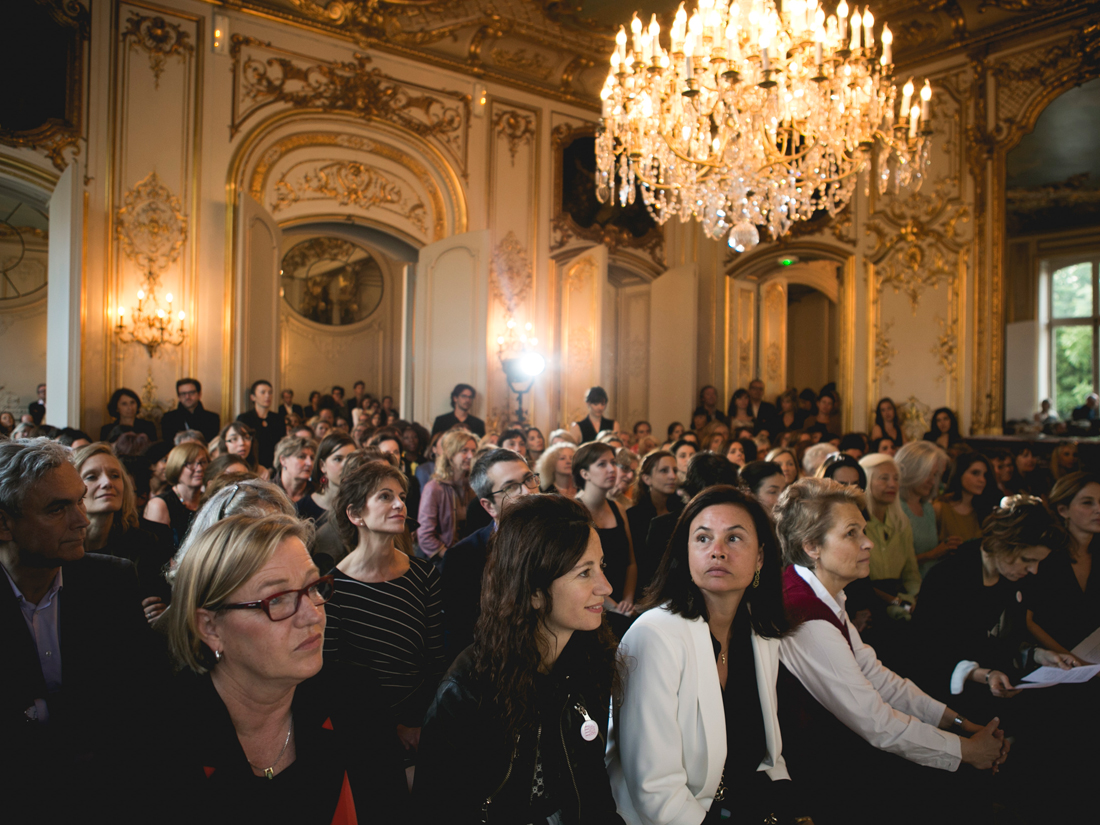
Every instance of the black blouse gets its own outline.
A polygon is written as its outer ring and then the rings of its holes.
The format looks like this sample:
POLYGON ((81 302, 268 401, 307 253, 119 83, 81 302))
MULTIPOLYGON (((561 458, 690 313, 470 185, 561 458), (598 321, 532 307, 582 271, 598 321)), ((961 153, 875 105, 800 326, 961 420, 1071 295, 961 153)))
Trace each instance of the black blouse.
MULTIPOLYGON (((713 803, 702 825, 729 820, 724 814, 741 807, 740 799, 755 792, 757 768, 767 752, 766 734, 757 681, 751 627, 747 606, 743 600, 732 623, 729 643, 727 681, 723 693, 727 753, 721 780, 726 789, 725 804, 717 801, 713 803)), ((721 644, 712 636, 716 660, 720 654, 721 644)))
POLYGON ((1075 575, 1069 554, 1065 552, 1053 552, 1039 564, 1039 571, 1033 583, 1034 599, 1033 607, 1034 621, 1056 641, 1068 650, 1073 648, 1100 626, 1100 573, 1095 558, 1086 585, 1086 589, 1082 591, 1075 575))
POLYGON ((604 554, 606 578, 614 590, 611 597, 616 603, 623 598, 627 570, 630 560, 630 541, 620 508, 613 503, 609 503, 616 522, 615 528, 596 528, 604 554))

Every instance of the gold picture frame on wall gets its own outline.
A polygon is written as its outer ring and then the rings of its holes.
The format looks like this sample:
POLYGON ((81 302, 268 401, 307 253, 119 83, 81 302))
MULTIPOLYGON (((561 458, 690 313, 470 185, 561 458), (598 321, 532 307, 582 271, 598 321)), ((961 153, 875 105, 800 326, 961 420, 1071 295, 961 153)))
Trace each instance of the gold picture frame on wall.
MULTIPOLYGON (((21 25, 9 27, 9 36, 18 37, 20 41, 37 44, 36 48, 41 50, 43 44, 48 43, 59 52, 64 51, 64 78, 55 80, 63 89, 56 100, 47 100, 45 110, 51 113, 34 124, 25 123, 15 127, 0 121, 0 144, 44 152, 58 170, 63 171, 67 167, 66 150, 77 152, 82 129, 84 73, 84 45, 90 34, 90 14, 88 9, 77 0, 39 0, 25 5, 20 11, 26 18, 21 25)), ((28 74, 33 73, 34 66, 26 66, 28 74)), ((44 101, 36 97, 39 104, 44 101)))

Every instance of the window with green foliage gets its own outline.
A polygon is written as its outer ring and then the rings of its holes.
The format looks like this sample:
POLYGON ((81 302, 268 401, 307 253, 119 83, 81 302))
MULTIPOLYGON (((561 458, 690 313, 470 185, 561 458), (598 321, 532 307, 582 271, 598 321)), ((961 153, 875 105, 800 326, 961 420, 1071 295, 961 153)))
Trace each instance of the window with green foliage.
POLYGON ((1063 418, 1069 418, 1074 408, 1082 405, 1087 397, 1100 383, 1098 349, 1100 341, 1100 255, 1068 261, 1050 262, 1047 268, 1050 273, 1049 319, 1051 363, 1051 393, 1055 408, 1063 418))

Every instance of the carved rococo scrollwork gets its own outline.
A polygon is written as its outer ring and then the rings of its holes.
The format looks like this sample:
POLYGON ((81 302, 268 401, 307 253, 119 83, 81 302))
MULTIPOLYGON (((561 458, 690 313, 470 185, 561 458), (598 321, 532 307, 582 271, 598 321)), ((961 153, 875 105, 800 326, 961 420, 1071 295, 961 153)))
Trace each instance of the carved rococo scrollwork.
POLYGON ((421 200, 406 195, 400 183, 378 168, 357 161, 333 161, 306 168, 306 164, 294 165, 274 184, 271 211, 277 213, 301 201, 318 200, 335 200, 340 206, 351 206, 367 211, 377 208, 390 212, 408 220, 424 234, 428 233, 427 208, 421 200))
POLYGON ((187 237, 187 221, 178 198, 162 183, 155 172, 151 172, 127 193, 116 213, 116 233, 123 251, 150 279, 155 287, 160 274, 178 259, 187 237))
POLYGON ((490 286, 493 294, 503 304, 508 315, 514 315, 527 297, 533 282, 533 273, 526 251, 514 232, 509 231, 501 242, 494 247, 491 265, 490 286))
POLYGON ((875 335, 875 351, 874 355, 876 372, 883 384, 893 384, 892 380, 889 374, 888 369, 899 351, 892 345, 889 334, 894 325, 894 321, 888 321, 880 326, 875 335))
POLYGON ((937 316, 935 320, 940 330, 930 351, 935 358, 941 370, 936 376, 937 384, 949 380, 954 381, 958 373, 958 339, 953 327, 941 317, 937 316))
POLYGON ((949 201, 942 192, 952 182, 942 181, 935 195, 914 193, 903 199, 890 199, 882 210, 871 217, 865 227, 866 234, 875 236, 876 243, 869 256, 875 266, 876 290, 891 286, 895 292, 904 292, 909 299, 913 314, 917 311, 921 294, 927 289, 953 283, 957 272, 958 256, 963 251, 966 240, 961 236, 959 224, 969 221, 969 210, 964 204, 949 201))
POLYGON ((438 144, 456 161, 461 171, 465 174, 471 98, 469 94, 424 87, 395 79, 370 66, 371 57, 357 54, 352 62, 319 62, 309 56, 273 48, 266 42, 234 34, 231 39, 231 53, 234 63, 234 97, 231 135, 235 135, 246 121, 261 108, 281 103, 296 108, 317 109, 326 112, 344 112, 394 123, 438 144))
POLYGON ((150 67, 154 76, 154 87, 159 90, 159 82, 169 57, 178 56, 182 59, 194 53, 194 46, 190 41, 190 34, 177 23, 167 21, 161 16, 132 13, 127 20, 127 27, 120 35, 122 41, 131 49, 141 49, 148 54, 150 67))
POLYGON ((514 167, 517 152, 521 146, 532 144, 536 135, 534 115, 510 109, 504 109, 495 114, 493 121, 493 126, 496 136, 507 141, 512 166, 514 167))

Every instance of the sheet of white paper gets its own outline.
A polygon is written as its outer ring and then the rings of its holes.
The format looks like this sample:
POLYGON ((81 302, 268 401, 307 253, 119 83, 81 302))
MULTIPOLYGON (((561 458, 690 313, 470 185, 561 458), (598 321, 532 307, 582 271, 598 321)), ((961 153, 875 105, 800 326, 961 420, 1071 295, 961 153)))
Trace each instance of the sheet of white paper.
POLYGON ((1062 670, 1054 667, 1041 667, 1024 677, 1022 681, 1013 687, 1021 689, 1043 687, 1057 684, 1076 683, 1084 683, 1100 673, 1100 664, 1062 670))
POLYGON ((1094 664, 1100 664, 1100 628, 1099 628, 1072 650, 1075 655, 1084 660, 1094 664))

